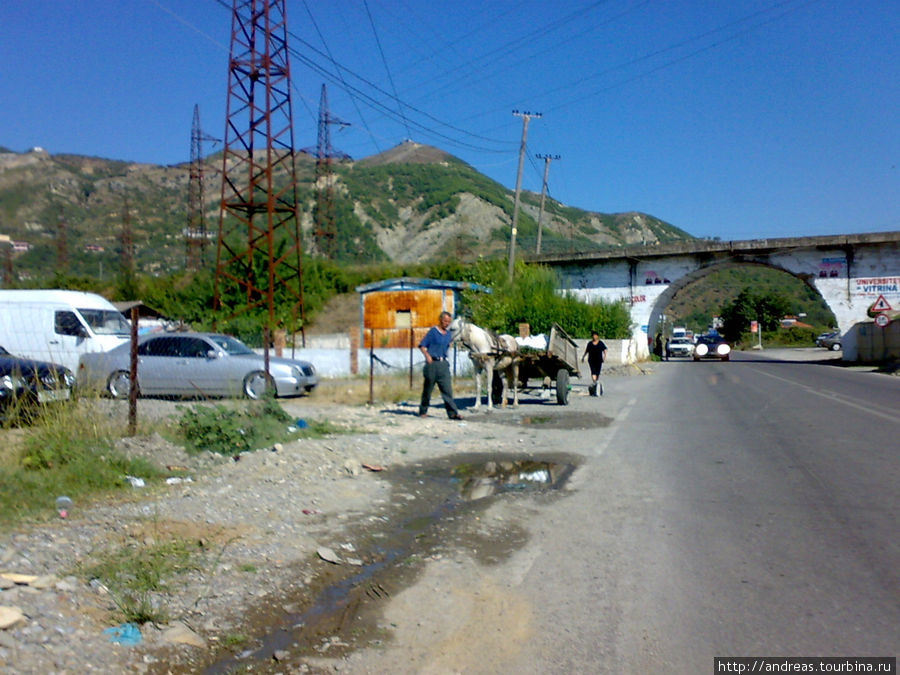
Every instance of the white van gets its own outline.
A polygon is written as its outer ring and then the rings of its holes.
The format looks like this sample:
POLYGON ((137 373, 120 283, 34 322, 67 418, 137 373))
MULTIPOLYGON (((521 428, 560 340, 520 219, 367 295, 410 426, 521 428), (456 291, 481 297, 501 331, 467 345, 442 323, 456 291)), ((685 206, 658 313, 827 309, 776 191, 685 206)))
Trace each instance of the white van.
POLYGON ((0 345, 14 355, 61 364, 76 373, 80 355, 89 352, 105 352, 121 344, 130 338, 130 323, 112 304, 100 295, 85 292, 62 290, 0 290, 0 345))

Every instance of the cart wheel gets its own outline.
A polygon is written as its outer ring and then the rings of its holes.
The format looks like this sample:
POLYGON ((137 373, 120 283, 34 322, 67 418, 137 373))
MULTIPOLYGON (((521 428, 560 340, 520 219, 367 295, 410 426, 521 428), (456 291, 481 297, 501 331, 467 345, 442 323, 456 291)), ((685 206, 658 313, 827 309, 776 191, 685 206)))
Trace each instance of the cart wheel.
POLYGON ((567 405, 568 400, 569 378, 569 372, 563 368, 558 371, 556 379, 556 397, 559 405, 567 405))

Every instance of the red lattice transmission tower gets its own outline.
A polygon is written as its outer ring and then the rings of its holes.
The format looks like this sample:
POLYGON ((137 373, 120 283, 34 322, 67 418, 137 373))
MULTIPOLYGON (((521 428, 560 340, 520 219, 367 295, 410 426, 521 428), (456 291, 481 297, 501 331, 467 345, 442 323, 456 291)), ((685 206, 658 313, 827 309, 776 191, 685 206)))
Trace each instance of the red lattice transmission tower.
POLYGON ((317 198, 314 216, 316 245, 324 257, 333 259, 337 252, 337 233, 334 203, 334 178, 331 165, 334 158, 347 159, 348 155, 334 150, 331 144, 330 125, 336 125, 343 127, 350 124, 331 115, 329 110, 326 85, 321 87, 316 154, 316 178, 317 198))
POLYGON ((217 249, 214 308, 226 319, 260 308, 267 310, 264 331, 267 362, 269 340, 276 325, 276 294, 278 306, 278 321, 294 327, 299 316, 302 331, 303 311, 302 251, 294 151, 287 32, 283 0, 234 0, 233 7, 221 204, 217 249))
POLYGON ((208 244, 208 238, 204 211, 205 207, 204 196, 204 157, 202 151, 202 142, 207 141, 218 142, 218 139, 203 133, 200 125, 199 106, 195 104, 193 114, 191 141, 191 155, 189 175, 187 221, 184 232, 186 247, 186 270, 197 270, 204 266, 206 249, 208 244))
POLYGON ((59 214, 57 223, 56 242, 56 272, 59 274, 64 274, 68 272, 68 255, 67 232, 67 222, 63 214, 59 214))

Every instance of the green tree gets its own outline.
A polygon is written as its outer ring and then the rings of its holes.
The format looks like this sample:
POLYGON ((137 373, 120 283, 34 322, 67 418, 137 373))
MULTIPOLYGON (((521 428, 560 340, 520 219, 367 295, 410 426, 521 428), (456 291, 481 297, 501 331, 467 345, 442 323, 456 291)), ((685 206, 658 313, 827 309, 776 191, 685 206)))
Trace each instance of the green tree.
POLYGON ((775 330, 790 309, 790 302, 781 294, 770 292, 758 293, 746 286, 734 300, 726 305, 721 312, 723 323, 722 333, 728 341, 739 342, 749 330, 751 321, 759 321, 762 330, 775 330))

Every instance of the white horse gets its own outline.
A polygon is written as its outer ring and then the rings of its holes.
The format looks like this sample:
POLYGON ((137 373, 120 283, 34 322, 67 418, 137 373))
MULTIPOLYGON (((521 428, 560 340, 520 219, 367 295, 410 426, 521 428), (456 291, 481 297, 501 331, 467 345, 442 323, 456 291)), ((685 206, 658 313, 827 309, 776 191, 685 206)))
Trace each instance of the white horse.
POLYGON ((513 406, 518 407, 518 375, 519 359, 517 355, 518 344, 511 335, 497 335, 461 318, 455 318, 450 325, 451 341, 459 340, 468 351, 475 368, 475 401, 474 408, 480 408, 482 375, 485 374, 485 390, 488 410, 493 409, 492 392, 493 375, 496 370, 504 375, 501 407, 506 407, 509 388, 513 390, 513 406))

